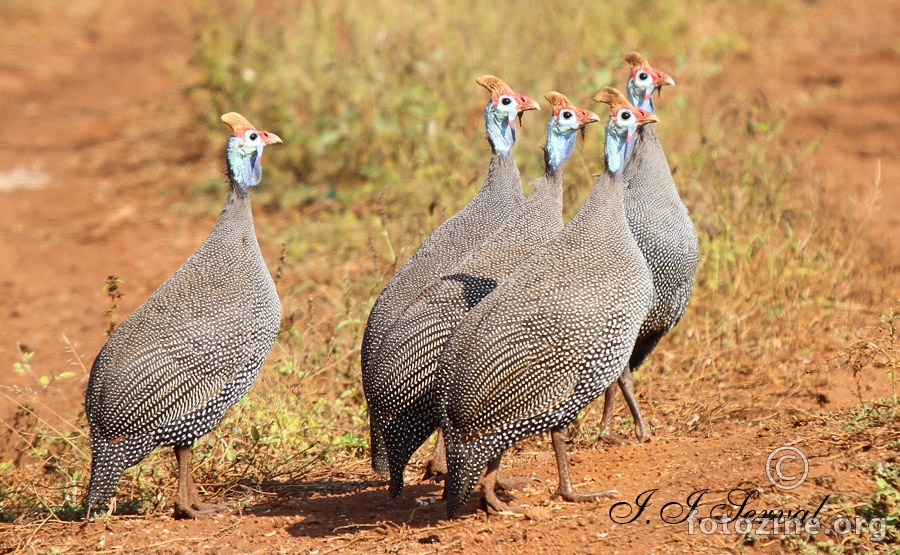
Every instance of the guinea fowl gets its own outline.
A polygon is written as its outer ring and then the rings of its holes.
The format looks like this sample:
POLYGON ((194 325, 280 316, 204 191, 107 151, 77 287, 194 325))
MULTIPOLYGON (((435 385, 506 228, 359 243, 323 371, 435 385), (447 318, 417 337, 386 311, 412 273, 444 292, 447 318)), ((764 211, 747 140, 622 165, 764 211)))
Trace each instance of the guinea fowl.
MULTIPOLYGON (((440 424, 440 414, 434 397, 434 373, 442 347, 464 315, 539 248, 557 235, 562 228, 563 166, 572 153, 576 138, 586 124, 600 120, 596 114, 576 107, 562 94, 550 91, 546 96, 553 109, 547 128, 547 143, 545 153, 546 170, 544 176, 534 181, 533 191, 525 201, 523 210, 505 220, 488 239, 448 273, 430 286, 409 306, 390 328, 374 361, 373 373, 384 386, 372 393, 370 402, 378 403, 378 425, 383 432, 390 463, 391 497, 399 495, 403 485, 403 471, 411 456, 440 424)), ((435 458, 441 457, 442 446, 436 450, 435 458)))
MULTIPOLYGON (((633 416, 637 440, 642 443, 650 438, 634 394, 631 372, 640 367, 664 335, 678 323, 688 304, 699 259, 698 237, 687 210, 678 193, 662 147, 654 127, 648 124, 638 132, 632 157, 625 172, 625 180, 628 184, 625 195, 625 207, 629 225, 653 275, 656 296, 653 307, 642 325, 628 365, 617 382, 633 416)), ((627 87, 628 98, 635 106, 654 113, 653 93, 665 85, 674 85, 673 79, 661 71, 650 66, 642 56, 635 52, 625 57, 631 69, 627 87)), ((605 393, 601 430, 609 442, 619 441, 609 434, 616 390, 611 386, 605 393)))
POLYGON ((599 177, 586 201, 555 239, 519 267, 465 317, 446 344, 438 363, 438 395, 447 450, 448 475, 444 486, 449 517, 454 517, 468 498, 486 464, 490 463, 482 486, 489 509, 500 511, 512 509, 492 495, 492 476, 497 474, 500 453, 516 442, 533 434, 551 431, 560 475, 559 493, 567 500, 595 499, 612 492, 575 493, 572 487, 565 443, 565 429, 578 413, 620 376, 630 354, 639 329, 653 301, 652 276, 629 229, 625 215, 623 170, 637 126, 658 120, 653 114, 634 107, 614 88, 600 90, 612 108, 606 128, 607 171, 599 177))
POLYGON ((487 135, 492 151, 486 179, 477 195, 460 211, 438 227, 396 273, 378 297, 368 318, 361 347, 361 363, 363 387, 370 414, 370 429, 373 468, 381 475, 389 471, 388 453, 384 436, 385 414, 391 413, 394 400, 386 394, 397 386, 392 370, 385 372, 378 358, 385 351, 380 348, 394 322, 422 291, 450 270, 497 229, 506 219, 522 211, 524 199, 519 173, 512 152, 516 137, 516 123, 524 111, 541 108, 534 100, 515 92, 499 78, 487 74, 475 80, 492 94, 484 110, 487 135))
POLYGON ((280 328, 281 310, 278 295, 259 248, 254 229, 249 188, 260 183, 263 147, 283 141, 275 134, 255 129, 243 116, 232 112, 221 117, 233 129, 225 147, 230 188, 225 205, 211 234, 190 258, 113 331, 92 365, 85 401, 85 410, 90 427, 92 455, 90 486, 84 504, 84 516, 88 518, 91 505, 103 503, 113 495, 123 470, 138 463, 157 446, 174 446, 178 469, 178 485, 175 502, 175 516, 195 518, 217 510, 218 506, 202 503, 192 477, 190 451, 193 442, 217 426, 227 409, 246 394, 255 380, 280 328))

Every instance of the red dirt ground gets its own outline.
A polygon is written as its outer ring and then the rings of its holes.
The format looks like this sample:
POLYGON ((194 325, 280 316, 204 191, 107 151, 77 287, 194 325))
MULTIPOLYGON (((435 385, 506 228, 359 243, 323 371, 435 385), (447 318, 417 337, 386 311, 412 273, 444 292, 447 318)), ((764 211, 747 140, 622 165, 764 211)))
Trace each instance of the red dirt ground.
MULTIPOLYGON (((104 340, 107 300, 101 288, 105 278, 114 272, 127 280, 128 291, 117 312, 123 317, 156 288, 208 235, 219 201, 203 209, 211 216, 191 218, 169 209, 189 183, 217 176, 221 169, 199 162, 205 144, 189 131, 190 122, 174 75, 184 70, 190 46, 161 2, 115 3, 86 0, 66 3, 57 13, 42 13, 6 23, 0 39, 0 119, 15 148, 0 149, 0 316, 0 384, 37 389, 37 376, 71 370, 77 375, 66 395, 41 401, 48 405, 79 404, 86 374, 75 358, 88 366, 104 340), (21 357, 19 347, 37 352, 31 362, 35 376, 14 374, 10 369, 21 357)), ((507 474, 535 472, 541 480, 517 496, 536 507, 523 516, 487 516, 479 511, 452 522, 445 520, 438 484, 413 483, 398 502, 388 502, 385 487, 362 465, 326 482, 291 484, 250 506, 197 522, 173 521, 166 516, 102 518, 88 524, 51 522, 0 529, 0 551, 45 552, 132 552, 293 553, 372 552, 413 553, 486 551, 499 553, 542 552, 732 552, 740 548, 740 536, 688 534, 688 524, 664 524, 658 512, 665 502, 685 500, 694 491, 711 487, 703 502, 721 502, 733 487, 764 490, 753 508, 817 507, 824 497, 871 491, 871 482, 848 460, 886 444, 882 429, 840 438, 819 418, 806 412, 809 403, 798 399, 792 408, 803 415, 790 425, 761 419, 751 425, 719 424, 691 437, 657 434, 649 444, 577 451, 572 473, 588 487, 614 483, 626 496, 583 506, 551 499, 556 477, 549 448, 533 442, 508 461, 507 474), (810 458, 810 482, 787 498, 769 484, 762 470, 772 448, 796 442, 810 458), (648 512, 630 524, 617 524, 609 518, 613 504, 657 487, 648 512)), ((887 0, 851 3, 825 0, 798 4, 809 27, 803 35, 776 28, 756 38, 748 54, 725 58, 724 85, 748 87, 788 108, 790 130, 800 139, 823 139, 813 161, 827 182, 840 183, 848 198, 873 199, 868 241, 885 245, 890 256, 900 254, 900 115, 895 70, 900 62, 900 4, 887 0)), ((846 375, 821 391, 831 399, 828 410, 844 409, 857 400, 846 375)), ((772 553, 787 550, 779 536, 762 536, 748 551, 772 553)), ((0 396, 0 418, 10 414, 13 405, 0 396)), ((269 261, 279 254, 263 245, 269 261)))

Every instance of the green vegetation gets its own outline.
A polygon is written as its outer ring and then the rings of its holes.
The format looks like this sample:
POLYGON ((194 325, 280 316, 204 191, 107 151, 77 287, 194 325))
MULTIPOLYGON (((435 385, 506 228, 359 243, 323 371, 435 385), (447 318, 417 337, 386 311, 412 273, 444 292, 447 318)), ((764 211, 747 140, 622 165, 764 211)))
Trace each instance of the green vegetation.
POLYGON ((118 306, 118 302, 122 295, 120 288, 123 282, 116 276, 108 276, 104 283, 103 290, 109 299, 110 303, 107 313, 107 317, 109 321, 109 326, 105 333, 108 336, 112 334, 116 326, 115 315, 118 306))
POLYGON ((876 489, 872 497, 867 504, 858 510, 858 514, 868 520, 877 519, 884 519, 886 524, 886 541, 900 542, 900 463, 896 462, 881 463, 877 462, 870 466, 869 471, 876 484, 876 489))
MULTIPOLYGON (((664 37, 673 37, 689 28, 690 10, 675 9, 669 2, 615 2, 586 9, 547 9, 542 3, 521 4, 507 11, 490 2, 425 6, 377 0, 360 9, 352 4, 296 1, 273 4, 258 2, 204 2, 198 12, 195 66, 200 76, 190 89, 201 117, 210 124, 217 142, 221 134, 218 114, 238 108, 279 133, 290 146, 271 155, 276 167, 267 168, 266 202, 288 207, 330 198, 342 206, 385 190, 392 206, 403 208, 423 193, 423 184, 442 203, 460 200, 457 190, 481 177, 486 148, 482 122, 484 91, 474 84, 475 76, 495 72, 516 88, 541 99, 544 92, 557 88, 584 102, 600 86, 613 83, 613 71, 621 68, 626 44, 640 44, 646 51, 660 51, 664 37)), ((543 142, 543 116, 528 114, 519 150, 523 168, 536 175, 541 159, 536 150, 543 142)), ((679 39, 687 47, 687 35, 679 39)))
MULTIPOLYGON (((678 434, 703 433, 712 418, 737 419, 809 383, 803 368, 836 357, 847 332, 832 322, 838 314, 847 330, 859 325, 874 294, 855 278, 861 268, 882 268, 856 241, 860 226, 851 211, 829 203, 827 187, 803 165, 814 144, 796 144, 780 108, 741 90, 724 90, 717 81, 724 54, 749 49, 745 33, 781 15, 789 26, 791 13, 771 2, 765 10, 731 2, 612 1, 549 9, 547 3, 525 0, 506 10, 484 0, 431 5, 372 0, 361 11, 358 4, 322 1, 246 2, 225 0, 199 2, 189 25, 195 39, 192 81, 184 85, 198 119, 210 127, 210 145, 221 145, 225 132, 218 115, 234 109, 283 138, 286 145, 267 150, 264 182, 254 193, 257 204, 278 217, 259 218, 263 248, 285 241, 277 279, 285 316, 282 331, 259 381, 216 430, 200 440, 194 456, 197 482, 209 490, 252 492, 274 481, 310 479, 368 465, 366 410, 359 377, 359 346, 366 316, 382 286, 429 232, 466 203, 482 182, 489 154, 481 117, 487 94, 473 82, 476 75, 496 73, 518 90, 538 99, 556 89, 583 106, 603 113, 589 98, 602 85, 625 85, 624 53, 636 49, 679 82, 658 101, 659 132, 685 203, 691 209, 701 240, 701 264, 690 310, 640 378, 650 384, 646 409, 650 422, 671 422, 678 434), (702 394, 681 396, 687 386, 702 394), (717 387, 727 374, 729 388, 717 387)), ((73 514, 86 486, 89 457, 84 416, 62 428, 39 419, 23 404, 18 429, 19 458, 0 463, 0 519, 29 520, 50 511, 63 516, 73 514)), ((119 511, 150 511, 174 489, 174 462, 169 450, 157 450, 122 479, 119 498, 133 501, 119 511)), ((602 166, 602 141, 597 126, 567 166, 567 213, 576 210, 602 166)), ((527 113, 515 152, 524 178, 540 176, 546 112, 527 113)), ((596 439, 598 414, 584 418, 570 436, 577 442, 596 439)), ((109 325, 114 326, 117 290, 127 286, 110 278, 109 325)), ((890 317, 890 379, 896 383, 894 311, 890 317)), ((895 501, 881 485, 878 508, 895 501)), ((209 184, 197 183, 198 192, 210 192, 209 184)), ((630 420, 620 430, 630 436, 630 420)))
POLYGON ((898 353, 898 340, 900 340, 900 309, 891 308, 887 313, 882 314, 881 318, 883 338, 882 346, 876 346, 871 348, 881 357, 881 364, 886 368, 886 372, 891 384, 891 396, 896 401, 898 400, 897 393, 897 384, 900 379, 898 375, 898 357, 900 357, 900 353, 898 353))

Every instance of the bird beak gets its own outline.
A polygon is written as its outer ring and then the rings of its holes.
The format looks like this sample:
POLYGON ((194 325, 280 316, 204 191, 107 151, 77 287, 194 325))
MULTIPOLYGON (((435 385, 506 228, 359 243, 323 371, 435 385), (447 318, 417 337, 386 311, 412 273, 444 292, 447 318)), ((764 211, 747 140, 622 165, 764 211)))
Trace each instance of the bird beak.
POLYGON ((585 110, 584 113, 583 122, 585 125, 591 123, 600 122, 600 117, 596 113, 589 111, 585 110))
POLYGON ((265 139, 263 144, 267 146, 278 143, 283 143, 283 141, 280 137, 275 134, 270 132, 265 131, 263 132, 265 139))
POLYGON ((674 86, 675 82, 673 78, 667 74, 659 71, 659 75, 654 82, 656 91, 659 99, 661 96, 661 91, 663 86, 667 85, 674 86))
POLYGON ((533 110, 540 110, 540 106, 538 102, 533 99, 529 98, 527 104, 526 102, 520 111, 533 110))
POLYGON ((586 131, 585 129, 587 124, 596 122, 600 121, 599 116, 595 113, 590 111, 584 110, 582 120, 582 124, 580 128, 582 141, 586 143, 586 131))
POLYGON ((639 124, 643 125, 650 123, 658 123, 659 119, 654 112, 645 112, 643 116, 639 120, 639 124))
POLYGON ((524 111, 531 110, 540 110, 540 106, 538 102, 523 95, 523 99, 527 99, 527 102, 523 103, 520 103, 520 109, 517 115, 518 123, 521 128, 522 124, 522 118, 524 111))
POLYGON ((657 88, 661 88, 663 86, 667 85, 674 86, 675 82, 672 77, 664 73, 660 72, 660 78, 656 80, 657 88))

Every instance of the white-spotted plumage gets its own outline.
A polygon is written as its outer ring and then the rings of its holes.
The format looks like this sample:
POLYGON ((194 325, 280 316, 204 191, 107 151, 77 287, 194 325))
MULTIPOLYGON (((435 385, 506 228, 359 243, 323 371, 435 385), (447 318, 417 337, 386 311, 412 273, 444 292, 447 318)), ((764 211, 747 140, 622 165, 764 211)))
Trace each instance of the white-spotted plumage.
POLYGON ((533 189, 520 212, 506 219, 483 244, 474 249, 456 266, 421 293, 397 319, 390 328, 375 359, 375 375, 382 378, 373 400, 382 401, 372 415, 379 420, 376 425, 382 429, 390 463, 391 496, 398 496, 403 484, 403 471, 410 457, 441 423, 434 390, 435 369, 442 348, 459 321, 519 265, 562 230, 563 166, 570 156, 577 138, 587 124, 600 120, 596 114, 576 107, 563 95, 552 91, 547 96, 554 110, 547 124, 546 174, 533 182, 533 189))
MULTIPOLYGON (((623 176, 628 184, 625 194, 625 209, 630 228, 653 275, 656 296, 653 307, 642 325, 627 367, 618 382, 633 416, 637 441, 647 441, 649 434, 636 401, 631 380, 631 373, 643 363, 663 336, 678 323, 685 311, 689 301, 699 260, 699 249, 697 233, 686 208, 679 195, 663 149, 653 125, 646 125, 638 131, 632 156, 623 176)), ((653 93, 665 85, 674 85, 674 80, 660 70, 651 67, 639 53, 631 53, 626 58, 632 67, 627 87, 629 99, 634 105, 649 111, 654 111, 653 93)), ((601 428, 608 433, 611 420, 615 388, 607 389, 601 428)))
MULTIPOLYGON (((586 202, 555 239, 516 269, 514 273, 466 315, 445 346, 438 363, 437 388, 447 446, 448 474, 444 491, 450 517, 456 515, 472 491, 488 461, 494 460, 508 447, 527 436, 567 426, 582 408, 598 396, 620 375, 631 352, 638 330, 653 302, 652 276, 628 227, 624 207, 624 188, 620 167, 610 162, 610 169, 599 178, 586 202)), ((607 124, 607 150, 616 144, 615 155, 625 160, 627 123, 652 118, 637 109, 619 108, 607 124)))
POLYGON ((507 219, 521 212, 524 200, 520 177, 512 152, 515 141, 517 117, 525 110, 538 109, 538 104, 526 96, 515 92, 495 76, 483 76, 476 80, 492 94, 485 108, 485 124, 492 151, 487 177, 478 193, 463 209, 439 226, 401 267, 380 294, 368 317, 361 348, 361 367, 364 392, 369 409, 373 469, 382 474, 389 472, 389 459, 385 436, 386 414, 391 414, 394 401, 393 392, 400 388, 414 393, 417 388, 425 388, 424 384, 402 383, 390 368, 386 370, 379 358, 384 351, 382 346, 396 320, 425 289, 446 274, 474 249, 480 245, 507 219))
MULTIPOLYGON (((281 314, 280 302, 255 236, 248 188, 259 182, 262 147, 281 141, 276 135, 255 129, 239 115, 231 113, 222 117, 234 130, 226 148, 231 186, 226 203, 210 236, 184 264, 114 330, 92 365, 84 406, 91 430, 92 460, 90 483, 84 506, 85 513, 113 495, 123 470, 137 463, 159 445, 185 448, 217 426, 227 409, 247 393, 256 378, 279 329, 281 314)), ((186 499, 176 499, 176 510, 191 516, 191 508, 178 505, 186 499)), ((179 473, 179 492, 188 478, 179 473)))

